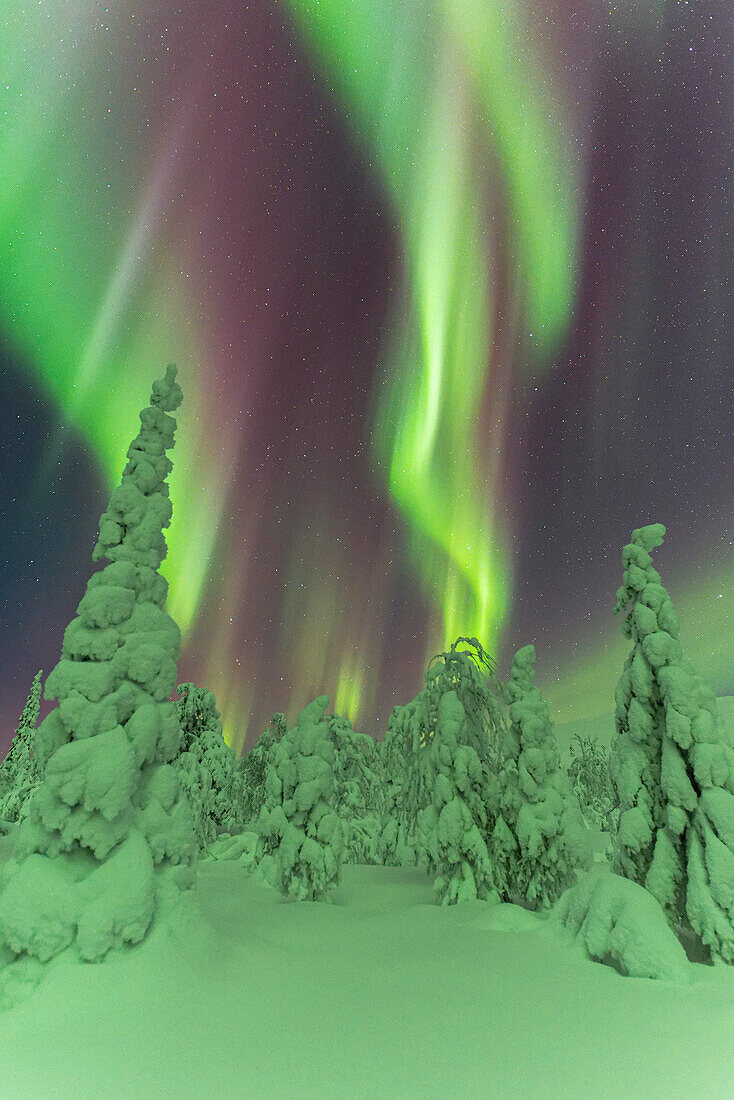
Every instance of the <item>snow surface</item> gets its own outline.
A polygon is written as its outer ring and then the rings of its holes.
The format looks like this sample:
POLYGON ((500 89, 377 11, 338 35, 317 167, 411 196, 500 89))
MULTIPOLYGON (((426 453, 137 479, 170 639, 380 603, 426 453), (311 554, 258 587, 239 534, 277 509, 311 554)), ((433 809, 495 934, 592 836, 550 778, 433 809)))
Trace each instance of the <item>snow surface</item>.
MULTIPOLYGON (((66 955, 28 968, 30 985, 41 968, 45 979, 9 1011, 0 1013, 0 1097, 4 1100, 99 1100, 270 1098, 381 1098, 498 1098, 618 1100, 628 1097, 723 1100, 734 1095, 734 967, 689 963, 689 982, 630 978, 587 958, 564 929, 554 930, 547 917, 513 905, 474 901, 447 908, 435 905, 430 877, 419 867, 344 866, 331 904, 285 901, 235 859, 247 843, 231 843, 233 859, 201 862, 193 895, 180 897, 176 920, 161 921, 139 946, 109 955, 101 964, 78 965, 66 955)), ((11 836, 0 838, 0 864, 12 854, 11 836)))

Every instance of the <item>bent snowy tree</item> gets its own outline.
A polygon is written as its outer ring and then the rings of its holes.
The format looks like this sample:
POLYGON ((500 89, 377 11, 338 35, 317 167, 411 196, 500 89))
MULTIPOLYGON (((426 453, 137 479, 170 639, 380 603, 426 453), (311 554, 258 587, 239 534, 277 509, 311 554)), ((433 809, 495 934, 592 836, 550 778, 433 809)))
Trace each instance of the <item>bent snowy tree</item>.
POLYGON ((0 885, 0 944, 46 961, 75 942, 83 960, 99 960, 113 947, 143 939, 161 900, 192 884, 196 850, 191 811, 170 762, 178 748, 180 731, 171 694, 176 684, 180 644, 180 630, 164 609, 168 585, 158 570, 167 551, 162 529, 170 524, 172 510, 166 478, 173 467, 165 452, 173 446, 176 421, 169 414, 182 400, 175 367, 169 365, 164 379, 154 382, 150 405, 140 413, 141 429, 127 451, 127 465, 102 517, 93 559, 107 558, 109 564, 90 578, 76 617, 65 630, 61 658, 45 683, 45 699, 60 701, 38 728, 37 745, 44 778, 31 796, 29 812, 15 832, 14 856, 6 865, 0 885))
POLYGON ((713 959, 734 963, 734 748, 718 714, 715 696, 705 681, 684 658, 679 639, 679 618, 657 571, 653 568, 650 551, 664 542, 665 526, 656 523, 633 531, 630 543, 623 548, 623 584, 618 591, 615 612, 626 612, 622 632, 634 643, 615 692, 616 734, 610 754, 610 772, 620 800, 621 814, 615 854, 615 871, 649 889, 672 923, 695 932, 709 949, 713 959))
POLYGON ((431 802, 421 811, 419 835, 430 873, 438 872, 433 884, 435 899, 443 905, 493 896, 498 897, 495 874, 486 845, 487 823, 497 815, 497 778, 471 742, 470 726, 464 707, 455 689, 441 693, 435 729, 426 750, 432 779, 430 788, 431 802))

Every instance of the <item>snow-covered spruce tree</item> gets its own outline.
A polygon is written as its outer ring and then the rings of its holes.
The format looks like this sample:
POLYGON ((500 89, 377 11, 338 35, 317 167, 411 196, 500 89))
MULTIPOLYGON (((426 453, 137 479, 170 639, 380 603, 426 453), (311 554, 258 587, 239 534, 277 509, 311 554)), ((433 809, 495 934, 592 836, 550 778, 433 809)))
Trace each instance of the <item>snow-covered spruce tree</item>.
POLYGON ((586 825, 591 829, 615 832, 619 814, 616 795, 609 773, 608 753, 593 734, 585 737, 577 734, 570 748, 571 754, 571 762, 566 773, 570 781, 572 789, 577 798, 586 825))
POLYGON ((405 708, 396 705, 391 713, 383 740, 378 747, 378 758, 382 795, 379 806, 380 830, 377 839, 376 851, 378 862, 387 866, 413 862, 415 854, 414 846, 407 854, 404 826, 399 820, 399 809, 403 779, 403 762, 400 746, 399 732, 402 725, 402 713, 405 708))
POLYGON ((225 742, 214 695, 207 688, 201 689, 192 683, 178 684, 177 690, 182 697, 176 702, 177 714, 181 730, 179 753, 173 761, 181 785, 191 804, 199 849, 203 849, 216 838, 219 832, 235 833, 239 823, 237 809, 234 804, 235 792, 236 759, 233 751, 225 742))
POLYGON ((623 549, 623 584, 617 592, 616 613, 627 610, 622 632, 634 642, 615 692, 615 736, 610 754, 610 772, 620 800, 621 814, 614 855, 614 870, 647 888, 659 902, 673 926, 692 930, 709 949, 713 959, 734 962, 734 748, 718 715, 715 697, 704 680, 682 656, 677 615, 649 553, 663 542, 665 526, 656 524, 633 530, 630 543, 623 549))
POLYGON ((35 749, 35 742, 40 704, 42 670, 38 671, 34 679, 8 754, 0 767, 0 832, 5 832, 27 812, 27 800, 40 780, 41 774, 35 749))
POLYGON ((257 824, 259 837, 255 859, 266 881, 278 888, 285 898, 303 900, 331 900, 327 893, 340 882, 343 842, 342 824, 336 809, 336 794, 334 774, 335 750, 324 712, 330 698, 325 695, 317 698, 301 711, 295 728, 286 732, 276 746, 272 765, 268 768, 266 782, 266 799, 257 824))
POLYGON ((430 757, 427 751, 437 725, 440 701, 444 694, 454 691, 463 705, 466 722, 465 743, 472 745, 484 764, 495 773, 499 765, 499 746, 504 726, 502 707, 502 686, 496 678, 494 667, 477 639, 459 637, 448 650, 433 657, 426 672, 424 688, 407 706, 394 708, 386 732, 381 754, 384 786, 383 823, 378 848, 383 862, 404 864, 424 861, 427 857, 419 842, 419 815, 432 801, 432 786, 435 777, 430 757), (469 649, 459 649, 460 644, 468 645, 469 649))
POLYGON ((381 830, 381 821, 378 802, 379 774, 379 757, 373 739, 368 735, 355 731, 346 717, 334 714, 326 719, 335 749, 334 771, 337 811, 342 822, 344 836, 343 863, 379 864, 378 840, 381 830))
POLYGON ((418 859, 417 840, 419 813, 430 801, 425 749, 429 739, 429 714, 426 693, 424 688, 409 704, 393 707, 380 751, 380 770, 383 790, 380 833, 377 840, 377 859, 384 865, 415 865, 418 859))
POLYGON ((501 900, 527 904, 535 908, 547 907, 576 880, 576 870, 588 870, 592 861, 591 839, 583 821, 578 802, 562 769, 548 706, 534 682, 535 647, 529 644, 518 651, 513 661, 510 680, 505 688, 511 722, 502 746, 504 760, 499 779, 499 812, 490 837, 489 850, 495 867, 501 900))
POLYGON ((664 706, 657 678, 643 650, 642 640, 648 633, 665 638, 671 656, 682 656, 677 639, 679 626, 673 606, 660 582, 660 575, 653 567, 649 551, 662 543, 666 528, 659 524, 633 531, 631 542, 623 548, 624 584, 617 592, 616 614, 633 604, 622 625, 622 633, 633 640, 633 647, 625 662, 623 671, 615 689, 615 735, 610 750, 610 775, 620 802, 620 821, 614 849, 614 871, 644 886, 653 857, 657 828, 665 824, 666 817, 661 787, 661 769, 664 721, 664 706), (641 633, 640 624, 646 624, 646 633, 641 633), (660 614, 658 618, 651 600, 656 604, 660 614))
POLYGON ((161 903, 173 903, 180 889, 193 885, 196 848, 190 807, 170 762, 177 750, 180 733, 174 705, 169 698, 175 686, 181 632, 165 610, 168 583, 158 571, 167 550, 162 529, 170 524, 172 510, 166 478, 173 466, 164 452, 173 446, 176 420, 168 415, 182 400, 175 367, 169 366, 163 379, 154 382, 150 405, 140 413, 141 430, 130 446, 120 485, 112 492, 93 554, 94 561, 104 557, 110 563, 90 578, 76 617, 65 630, 61 659, 45 681, 45 699, 60 701, 39 726, 36 742, 44 777, 31 797, 28 815, 16 829, 14 855, 3 870, 0 891, 0 947, 46 961, 74 943, 84 960, 100 960, 112 947, 143 940, 161 903))
POLYGON ((261 734, 256 742, 239 760, 236 782, 237 800, 239 807, 238 815, 243 828, 252 827, 258 820, 266 799, 266 781, 268 768, 273 760, 276 747, 288 730, 287 717, 279 711, 272 715, 269 727, 261 734))
POLYGON ((439 872, 433 886, 437 901, 443 905, 497 895, 495 878, 485 839, 488 823, 496 814, 498 790, 496 776, 488 764, 486 754, 482 757, 471 742, 470 724, 456 690, 449 690, 440 695, 436 725, 426 751, 432 775, 431 802, 421 813, 419 834, 421 847, 426 854, 429 873, 439 872))

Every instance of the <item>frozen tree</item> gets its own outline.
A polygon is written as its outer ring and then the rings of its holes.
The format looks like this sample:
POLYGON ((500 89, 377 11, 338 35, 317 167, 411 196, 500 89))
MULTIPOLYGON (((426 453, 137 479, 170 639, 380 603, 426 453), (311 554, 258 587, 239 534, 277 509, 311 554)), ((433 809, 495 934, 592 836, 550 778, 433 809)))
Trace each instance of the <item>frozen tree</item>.
POLYGON ((42 670, 38 671, 34 679, 8 754, 0 767, 0 832, 5 832, 27 812, 28 798, 40 780, 41 774, 35 749, 35 742, 40 704, 42 670))
POLYGON ((191 804, 198 844, 202 850, 217 837, 219 832, 236 833, 238 824, 235 797, 236 758, 234 753, 225 742, 214 695, 207 689, 200 689, 191 683, 182 683, 176 688, 182 697, 176 704, 181 732, 180 750, 173 762, 178 772, 179 781, 191 804))
POLYGON ((232 782, 232 800, 233 804, 232 819, 230 824, 225 831, 233 835, 239 834, 252 829, 252 817, 246 812, 246 808, 249 804, 249 794, 244 767, 245 757, 240 755, 235 757, 234 770, 232 782))
POLYGON ((17 779, 31 773, 34 780, 38 778, 38 764, 33 752, 40 705, 42 669, 34 677, 31 688, 9 750, 0 767, 0 793, 16 785, 17 779))
POLYGON ((624 586, 617 591, 616 615, 631 602, 632 608, 625 618, 622 629, 626 637, 633 638, 633 647, 625 662, 624 669, 615 690, 615 735, 610 752, 610 774, 620 802, 620 821, 615 847, 615 871, 643 886, 653 858, 656 830, 665 823, 665 810, 661 787, 662 744, 665 717, 663 700, 653 667, 643 651, 640 624, 645 623, 649 633, 665 638, 677 658, 682 654, 677 640, 679 627, 673 606, 660 582, 660 575, 653 567, 649 550, 661 544, 665 530, 660 524, 633 531, 632 540, 623 550, 624 586), (651 601, 655 602, 667 629, 663 632, 651 601))
POLYGON ((660 523, 633 530, 630 543, 623 548, 623 584, 618 591, 615 612, 626 611, 622 632, 633 642, 615 693, 615 737, 610 754, 610 772, 620 800, 621 813, 615 848, 615 871, 647 888, 659 902, 673 925, 693 930, 708 947, 713 959, 734 962, 734 748, 718 715, 715 697, 702 677, 683 659, 677 615, 649 553, 662 544, 666 529, 660 523))
POLYGON ((455 690, 441 693, 435 730, 426 751, 432 776, 430 804, 422 811, 420 819, 420 843, 426 854, 429 873, 439 872, 433 884, 437 899, 443 905, 497 895, 494 874, 485 839, 488 821, 496 814, 497 777, 469 740, 470 726, 463 706, 455 690))
POLYGON ((416 863, 428 858, 419 841, 419 817, 432 801, 435 776, 431 756, 427 752, 437 726, 441 697, 454 691, 462 705, 465 717, 464 742, 473 747, 484 769, 497 773, 499 759, 499 747, 505 723, 502 708, 502 686, 496 678, 494 667, 477 639, 460 637, 451 645, 450 650, 436 655, 430 661, 425 677, 425 687, 407 706, 394 708, 386 732, 381 752, 384 790, 383 820, 379 849, 383 863, 416 863))
POLYGON ((575 879, 577 870, 587 869, 592 863, 591 841, 567 777, 561 769, 558 750, 547 704, 534 683, 535 647, 529 644, 518 651, 513 661, 511 678, 505 689, 512 725, 505 733, 502 749, 504 760, 500 774, 499 813, 493 826, 489 847, 495 866, 502 900, 530 903, 533 907, 548 907, 575 879))
POLYGON ((31 797, 28 814, 15 831, 14 856, 3 869, 0 890, 0 947, 46 961, 74 943, 84 960, 99 960, 113 947, 142 940, 161 905, 173 904, 179 890, 193 885, 196 850, 191 811, 170 762, 177 751, 180 731, 171 694, 175 686, 181 634, 166 610, 167 581, 158 571, 167 550, 163 531, 170 523, 172 511, 166 479, 172 465, 165 452, 173 446, 176 421, 169 414, 182 400, 175 367, 169 366, 163 379, 154 382, 150 405, 140 413, 141 430, 129 447, 120 485, 112 492, 92 557, 110 562, 90 578, 76 616, 65 630, 61 658, 45 682, 45 699, 59 701, 39 727, 36 741, 43 778, 31 797))
POLYGON ((342 822, 344 837, 343 863, 379 863, 378 840, 381 829, 379 806, 379 755, 372 738, 353 729, 350 722, 345 717, 335 714, 326 719, 335 749, 334 771, 337 811, 342 822))
POLYGON ((343 844, 342 824, 336 809, 336 792, 334 775, 335 749, 324 713, 329 697, 325 695, 317 698, 300 712, 295 728, 286 732, 276 746, 272 765, 268 768, 266 780, 266 799, 257 824, 259 840, 256 858, 266 880, 279 889, 285 898, 304 900, 330 900, 328 893, 340 880, 343 844))
POLYGON ((455 691, 462 705, 465 714, 467 743, 472 744, 479 757, 497 774, 500 766, 500 746, 505 727, 502 684, 497 677, 495 666, 476 638, 459 637, 451 646, 450 650, 436 655, 431 659, 425 677, 429 738, 436 729, 440 700, 446 692, 455 691), (470 648, 457 648, 462 644, 470 648))
POLYGON ((287 719, 283 713, 277 712, 272 715, 268 729, 263 732, 253 746, 239 759, 236 783, 238 792, 239 818, 245 826, 252 826, 258 819, 266 798, 266 781, 268 768, 274 757, 276 747, 288 729, 287 719))
POLYGON ((425 750, 429 740, 429 715, 425 688, 409 704, 393 707, 380 752, 380 766, 383 791, 380 815, 381 826, 377 844, 378 861, 385 865, 414 865, 418 859, 417 842, 418 820, 421 809, 428 805, 430 798, 425 750))
POLYGON ((571 760, 567 773, 573 791, 578 800, 582 815, 587 826, 593 829, 615 832, 618 813, 616 794, 609 775, 608 754, 595 736, 583 736, 576 734, 570 748, 571 760))
POLYGON ((414 845, 408 850, 406 843, 405 826, 399 819, 403 782, 403 768, 404 764, 400 750, 399 731, 403 707, 397 705, 391 713, 383 741, 379 744, 378 749, 382 796, 379 805, 379 816, 380 826, 376 848, 378 863, 385 865, 400 865, 413 862, 415 855, 414 845))
POLYGON ((194 754, 186 752, 174 758, 172 762, 175 769, 178 783, 190 806, 193 827, 199 853, 203 856, 209 844, 218 836, 213 818, 214 798, 211 774, 197 758, 194 754))

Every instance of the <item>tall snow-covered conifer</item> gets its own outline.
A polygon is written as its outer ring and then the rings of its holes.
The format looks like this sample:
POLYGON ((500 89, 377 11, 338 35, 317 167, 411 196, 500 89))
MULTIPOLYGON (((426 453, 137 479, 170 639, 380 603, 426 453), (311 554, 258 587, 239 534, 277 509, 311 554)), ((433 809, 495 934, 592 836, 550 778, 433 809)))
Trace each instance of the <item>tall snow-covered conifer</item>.
POLYGON ((612 742, 609 759, 610 775, 620 800, 620 821, 616 839, 614 865, 618 873, 644 886, 653 856, 657 828, 666 822, 661 786, 661 768, 664 720, 664 706, 657 678, 643 648, 643 641, 648 634, 658 636, 659 643, 665 639, 669 657, 681 658, 682 652, 677 641, 679 625, 673 606, 661 584, 660 574, 654 569, 649 551, 662 543, 665 527, 657 524, 633 531, 631 541, 623 550, 624 584, 617 592, 616 614, 632 604, 622 626, 623 634, 634 642, 615 690, 615 737, 612 742))
POLYGON ((666 527, 655 523, 633 531, 630 542, 623 550, 623 586, 618 590, 615 612, 627 611, 622 631, 634 644, 615 692, 615 735, 610 754, 610 773, 619 796, 621 813, 615 853, 615 871, 646 887, 656 898, 673 924, 692 929, 709 948, 713 958, 734 962, 734 749, 719 717, 714 694, 681 653, 678 617, 649 552, 662 544, 666 527))
POLYGON ((113 947, 142 940, 153 920, 158 903, 193 883, 196 848, 190 807, 169 762, 177 750, 180 734, 174 703, 169 698, 176 684, 180 644, 180 630, 165 610, 168 583, 158 571, 167 550, 162 529, 170 524, 172 510, 166 478, 173 467, 165 452, 173 446, 176 421, 169 414, 182 400, 174 366, 169 366, 163 379, 154 382, 150 405, 140 413, 141 430, 129 447, 120 485, 112 492, 92 557, 110 562, 90 578, 76 615, 65 631, 61 658, 45 683, 45 699, 60 701, 39 727, 36 741, 45 775, 30 800, 29 814, 16 830, 14 856, 4 867, 0 889, 0 944, 46 961, 74 943, 83 959, 99 960, 113 947))

